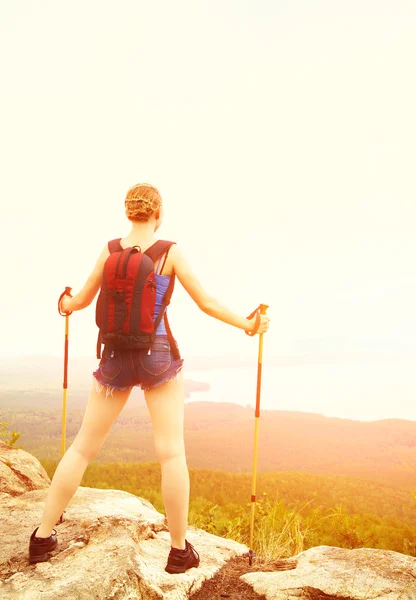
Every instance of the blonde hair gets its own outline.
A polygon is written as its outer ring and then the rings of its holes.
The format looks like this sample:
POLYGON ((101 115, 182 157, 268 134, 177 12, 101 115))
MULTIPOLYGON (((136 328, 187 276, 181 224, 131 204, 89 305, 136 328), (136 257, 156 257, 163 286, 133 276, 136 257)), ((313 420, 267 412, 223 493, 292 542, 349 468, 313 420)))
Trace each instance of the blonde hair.
POLYGON ((161 196, 157 188, 147 183, 139 183, 131 187, 126 194, 125 203, 125 209, 127 218, 132 221, 148 221, 151 216, 162 204, 161 196))

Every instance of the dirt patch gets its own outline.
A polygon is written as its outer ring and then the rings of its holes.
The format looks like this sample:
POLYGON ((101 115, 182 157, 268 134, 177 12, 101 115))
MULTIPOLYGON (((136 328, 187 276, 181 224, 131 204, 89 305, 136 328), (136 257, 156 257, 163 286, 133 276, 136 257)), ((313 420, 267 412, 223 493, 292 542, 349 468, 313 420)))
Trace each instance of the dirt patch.
POLYGON ((256 558, 253 558, 253 564, 249 566, 249 561, 248 557, 240 556, 232 558, 217 572, 213 578, 206 580, 198 591, 190 595, 188 599, 197 600, 266 600, 266 596, 262 594, 257 594, 250 585, 240 579, 240 576, 247 573, 286 570, 296 568, 296 561, 291 559, 284 559, 269 563, 262 562, 256 558))

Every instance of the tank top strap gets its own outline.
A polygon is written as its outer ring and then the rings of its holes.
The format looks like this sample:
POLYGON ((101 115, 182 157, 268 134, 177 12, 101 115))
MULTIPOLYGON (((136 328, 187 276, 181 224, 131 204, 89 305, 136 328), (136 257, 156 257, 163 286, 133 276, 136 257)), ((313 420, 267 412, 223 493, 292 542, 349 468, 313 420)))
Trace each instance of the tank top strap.
POLYGON ((159 258, 159 259, 156 269, 156 274, 160 274, 159 268, 163 255, 159 258))

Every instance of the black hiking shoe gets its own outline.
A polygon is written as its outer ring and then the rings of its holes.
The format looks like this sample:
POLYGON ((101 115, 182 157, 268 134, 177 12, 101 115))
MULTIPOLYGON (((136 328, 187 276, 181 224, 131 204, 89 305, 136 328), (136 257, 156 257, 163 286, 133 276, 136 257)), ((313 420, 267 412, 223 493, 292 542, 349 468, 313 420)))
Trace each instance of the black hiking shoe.
POLYGON ((52 533, 49 537, 45 538, 39 538, 35 535, 39 527, 37 527, 32 533, 30 537, 29 552, 29 561, 31 564, 34 563, 47 561, 49 558, 48 552, 52 551, 58 544, 57 535, 56 529, 53 529, 52 533))
POLYGON ((165 568, 165 571, 172 574, 183 573, 188 569, 194 567, 198 567, 200 562, 200 558, 198 553, 190 542, 185 539, 185 550, 180 550, 171 546, 167 564, 165 568))

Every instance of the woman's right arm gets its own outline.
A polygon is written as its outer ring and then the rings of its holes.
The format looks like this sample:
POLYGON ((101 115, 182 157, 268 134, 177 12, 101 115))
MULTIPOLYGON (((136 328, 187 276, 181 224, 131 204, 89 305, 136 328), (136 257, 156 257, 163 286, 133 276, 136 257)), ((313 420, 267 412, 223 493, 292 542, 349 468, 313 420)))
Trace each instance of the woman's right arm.
MULTIPOLYGON (((185 257, 180 248, 175 243, 171 248, 169 253, 171 257, 173 270, 175 274, 184 288, 202 311, 215 318, 241 329, 249 331, 253 331, 255 321, 255 317, 250 320, 235 313, 220 303, 205 290, 194 273, 188 261, 185 257)), ((261 333, 262 326, 258 332, 261 333)))

